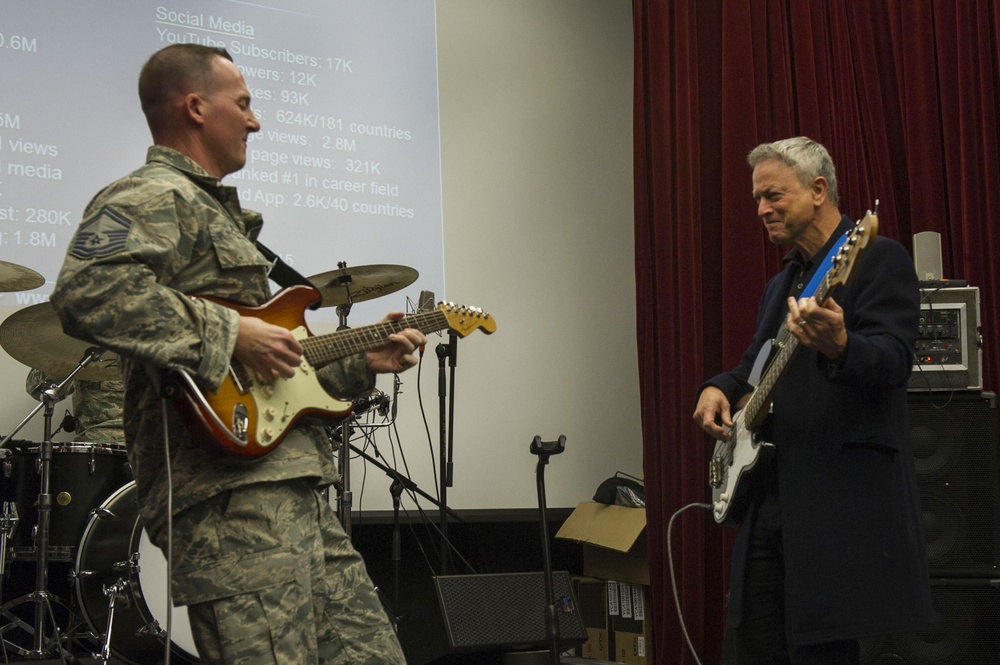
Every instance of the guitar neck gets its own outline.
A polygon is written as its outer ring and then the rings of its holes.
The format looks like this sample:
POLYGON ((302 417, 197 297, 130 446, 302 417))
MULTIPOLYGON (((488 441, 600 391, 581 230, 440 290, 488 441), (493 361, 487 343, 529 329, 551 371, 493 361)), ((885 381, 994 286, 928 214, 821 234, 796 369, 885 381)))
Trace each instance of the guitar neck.
POLYGON ((777 353, 763 374, 758 384, 744 408, 745 414, 745 421, 753 426, 759 425, 763 420, 767 410, 770 406, 774 387, 797 350, 799 346, 799 340, 790 334, 786 334, 787 339, 782 342, 777 353))
MULTIPOLYGON (((755 426, 762 422, 771 403, 773 389, 797 351, 800 345, 799 340, 788 332, 786 327, 783 323, 776 338, 780 340, 777 353, 768 366, 761 377, 756 388, 744 408, 746 422, 751 423, 755 426)), ((814 296, 817 302, 821 305, 825 303, 834 285, 834 281, 829 271, 817 286, 814 296)))
POLYGON ((439 310, 412 315, 397 321, 386 321, 364 326, 306 338, 300 341, 304 349, 304 356, 313 367, 318 368, 345 357, 374 349, 386 345, 391 334, 397 333, 407 328, 415 329, 425 333, 439 331, 449 326, 448 317, 439 310))

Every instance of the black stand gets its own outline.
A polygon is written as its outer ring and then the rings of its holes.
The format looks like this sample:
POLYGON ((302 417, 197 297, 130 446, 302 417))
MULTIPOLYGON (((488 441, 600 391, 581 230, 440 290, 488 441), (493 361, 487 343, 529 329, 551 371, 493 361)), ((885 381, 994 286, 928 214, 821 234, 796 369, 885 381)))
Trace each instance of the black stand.
POLYGON ((447 488, 453 485, 453 448, 455 381, 455 369, 457 365, 457 334, 450 330, 448 344, 438 344, 436 351, 439 361, 439 406, 440 440, 439 472, 440 476, 439 499, 439 527, 442 540, 440 551, 440 575, 448 574, 450 567, 448 540, 447 488), (450 372, 446 383, 445 362, 447 358, 450 372))
MULTIPOLYGON (((434 504, 440 507, 442 511, 459 521, 464 522, 461 516, 419 488, 412 480, 390 467, 384 464, 354 445, 349 445, 349 449, 369 463, 386 473, 388 477, 392 479, 390 489, 393 499, 393 525, 392 548, 393 574, 393 602, 392 613, 394 625, 399 622, 399 591, 401 583, 401 539, 399 509, 401 496, 404 491, 419 495, 434 504)), ((443 546, 447 547, 451 544, 445 539, 443 546)))
MULTIPOLYGON (((37 509, 38 519, 34 542, 34 549, 36 556, 36 585, 34 593, 6 603, 0 609, 0 615, 18 604, 31 603, 34 609, 34 624, 19 623, 16 627, 25 629, 32 637, 32 650, 22 649, 11 643, 10 647, 17 650, 19 654, 32 659, 43 658, 56 652, 65 664, 68 653, 62 646, 62 637, 53 609, 53 601, 62 603, 60 599, 49 591, 49 550, 52 504, 52 496, 50 490, 51 468, 53 456, 52 425, 54 407, 58 400, 56 396, 81 371, 92 363, 100 360, 103 350, 94 346, 87 349, 77 366, 59 384, 42 391, 39 398, 40 402, 6 437, 0 438, 0 449, 39 412, 43 410, 44 436, 39 448, 39 466, 40 486, 37 509), (50 623, 54 634, 50 638, 47 632, 50 623)), ((0 635, 5 654, 8 646, 5 638, 0 635)), ((10 535, 5 531, 8 523, 4 520, 4 536, 10 535)), ((2 545, 6 548, 6 536, 2 545)))
POLYGON ((394 469, 386 465, 351 443, 350 450, 385 473, 390 478, 401 483, 405 490, 419 495, 444 511, 452 518, 460 522, 465 521, 458 513, 421 489, 411 480, 394 469))
POLYGON ((541 441, 540 436, 535 436, 530 445, 530 452, 539 457, 536 469, 536 474, 543 556, 544 578, 546 589, 546 600, 545 617, 546 635, 550 645, 550 656, 552 665, 559 665, 559 625, 556 610, 551 558, 549 546, 547 513, 544 478, 544 468, 550 456, 562 453, 565 449, 565 435, 561 435, 557 441, 547 442, 541 441))

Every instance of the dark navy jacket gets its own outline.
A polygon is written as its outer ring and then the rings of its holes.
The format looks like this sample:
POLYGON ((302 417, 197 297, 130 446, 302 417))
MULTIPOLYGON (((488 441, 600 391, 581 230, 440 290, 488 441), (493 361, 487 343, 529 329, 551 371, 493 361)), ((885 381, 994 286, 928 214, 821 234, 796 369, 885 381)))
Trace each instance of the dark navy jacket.
MULTIPOLYGON (((849 339, 845 355, 835 366, 811 349, 801 347, 775 388, 772 422, 775 451, 774 467, 780 498, 786 566, 786 613, 789 636, 794 643, 813 643, 914 629, 925 626, 931 616, 929 579, 917 484, 909 432, 906 388, 917 334, 919 292, 916 274, 908 253, 898 242, 878 236, 857 265, 850 285, 832 291, 832 297, 843 309, 849 339)), ((775 334, 787 314, 786 300, 798 272, 793 259, 767 285, 760 304, 757 333, 737 368, 707 381, 724 391, 732 404, 751 389, 746 382, 759 348, 775 334)), ((732 565, 729 625, 738 625, 742 611, 742 583, 751 514, 737 538, 732 565)), ((846 215, 815 263, 852 224, 846 215)), ((798 258, 795 249, 786 258, 798 258)))

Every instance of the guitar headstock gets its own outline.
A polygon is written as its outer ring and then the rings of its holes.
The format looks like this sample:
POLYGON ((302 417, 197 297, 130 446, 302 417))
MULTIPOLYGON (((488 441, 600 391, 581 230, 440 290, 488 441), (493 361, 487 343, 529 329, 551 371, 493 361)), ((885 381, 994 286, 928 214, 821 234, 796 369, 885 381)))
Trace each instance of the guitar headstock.
POLYGON ((847 239, 839 250, 834 260, 834 265, 828 274, 829 282, 829 288, 839 284, 847 284, 853 274, 855 266, 863 253, 871 246, 878 234, 878 218, 874 212, 869 211, 848 234, 847 239))
POLYGON ((490 315, 479 308, 449 303, 440 303, 437 308, 446 316, 450 329, 457 333, 462 338, 477 329, 482 329, 485 334, 492 334, 496 329, 496 322, 490 315))

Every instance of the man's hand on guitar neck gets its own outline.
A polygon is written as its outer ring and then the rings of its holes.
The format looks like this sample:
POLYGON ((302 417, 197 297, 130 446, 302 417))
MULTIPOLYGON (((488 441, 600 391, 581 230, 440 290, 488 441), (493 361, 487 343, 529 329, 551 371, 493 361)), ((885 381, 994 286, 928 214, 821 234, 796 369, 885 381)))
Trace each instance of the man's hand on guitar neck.
MULTIPOLYGON (((414 354, 417 348, 426 344, 426 336, 418 330, 407 328, 397 333, 388 335, 389 344, 368 352, 367 357, 368 364, 371 370, 377 373, 399 373, 416 365, 418 360, 414 354)), ((393 311, 387 314, 383 321, 397 321, 404 318, 404 312, 393 311)))
POLYGON ((848 337, 844 321, 843 310, 833 298, 827 298, 822 306, 813 297, 797 300, 791 296, 788 300, 789 311, 786 322, 788 330, 796 337, 803 346, 816 350, 832 362, 837 362, 847 347, 848 337))
POLYGON ((280 326, 269 323, 257 317, 241 315, 239 329, 233 355, 257 380, 263 383, 271 383, 280 378, 289 378, 293 376, 296 368, 300 365, 303 348, 290 331, 280 326))

